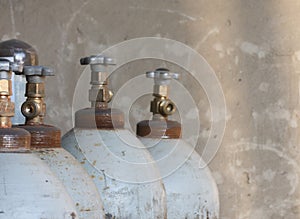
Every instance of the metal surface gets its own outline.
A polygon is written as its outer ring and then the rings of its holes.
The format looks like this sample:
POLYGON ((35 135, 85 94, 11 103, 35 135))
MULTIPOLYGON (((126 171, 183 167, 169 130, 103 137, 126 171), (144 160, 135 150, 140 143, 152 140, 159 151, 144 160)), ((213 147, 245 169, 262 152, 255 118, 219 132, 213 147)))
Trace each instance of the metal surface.
POLYGON ((107 219, 108 218, 137 218, 150 219, 154 218, 161 219, 166 218, 166 204, 164 187, 161 181, 158 170, 149 153, 135 136, 127 130, 123 129, 124 123, 124 116, 122 112, 116 109, 111 109, 107 108, 107 104, 111 98, 105 98, 101 93, 108 93, 106 74, 105 75, 107 65, 112 63, 112 59, 101 56, 96 57, 92 56, 81 60, 81 64, 90 64, 92 73, 91 87, 91 91, 98 95, 90 95, 90 101, 93 103, 91 108, 78 111, 75 116, 76 127, 66 134, 62 139, 62 146, 72 154, 83 166, 93 179, 102 198, 107 219))
POLYGON ((1 219, 15 219, 54 218, 74 219, 78 218, 75 205, 63 185, 44 162, 37 156, 31 153, 0 153, 0 216, 1 219))
POLYGON ((46 110, 46 104, 44 100, 45 94, 45 76, 53 76, 54 74, 52 69, 42 66, 24 66, 24 74, 26 77, 27 82, 26 87, 26 91, 25 96, 27 97, 26 101, 22 105, 21 110, 26 119, 26 123, 24 124, 31 125, 35 125, 42 124, 45 116, 46 110))
POLYGON ((84 219, 104 219, 105 217, 102 201, 98 191, 95 185, 88 174, 83 168, 79 162, 69 153, 65 149, 61 148, 46 148, 44 149, 39 149, 32 151, 39 157, 47 164, 52 171, 59 179, 62 182, 73 201, 76 203, 76 208, 78 213, 78 217, 84 219))
POLYGON ((17 152, 29 150, 31 141, 31 136, 29 132, 23 129, 17 128, 0 128, 0 153, 3 152, 12 152, 17 151, 17 152))
POLYGON ((166 218, 166 203, 164 187, 161 181, 158 170, 149 153, 137 138, 128 131, 124 129, 117 130, 77 129, 73 129, 62 137, 62 146, 72 154, 83 166, 92 178, 95 183, 102 198, 106 215, 109 218, 135 218, 150 219, 154 218, 159 219, 166 218), (153 180, 155 182, 146 182, 153 180), (141 165, 144 163, 148 165, 141 165))
POLYGON ((137 135, 142 137, 157 138, 173 138, 175 139, 180 138, 181 134, 181 124, 175 121, 165 120, 161 119, 163 120, 146 120, 142 121, 137 124, 137 135))
POLYGON ((159 114, 164 117, 171 115, 176 111, 176 107, 174 103, 169 99, 168 98, 168 87, 172 79, 178 79, 180 74, 171 72, 170 73, 168 69, 160 68, 152 72, 147 72, 146 75, 149 78, 153 78, 154 80, 154 89, 153 93, 154 99, 151 103, 151 110, 150 110, 155 116, 155 114, 159 114))
POLYGON ((91 80, 90 84, 92 85, 89 91, 89 100, 91 103, 91 108, 88 108, 80 110, 75 114, 75 127, 82 128, 94 128, 105 129, 124 128, 124 114, 120 110, 116 109, 112 109, 108 108, 108 104, 112 98, 113 94, 108 88, 107 73, 107 66, 115 64, 114 59, 100 55, 96 56, 94 55, 80 59, 80 63, 83 65, 90 65, 91 71, 91 80))
POLYGON ((165 107, 164 110, 160 109, 160 105, 163 101, 167 100, 174 105, 168 98, 169 85, 172 78, 178 79, 179 74, 172 74, 166 69, 157 69, 156 71, 147 73, 147 77, 154 78, 154 91, 153 93, 154 99, 151 103, 151 112, 153 112, 153 116, 152 120, 146 120, 142 121, 137 124, 137 134, 142 142, 148 149, 156 162, 160 170, 166 190, 168 215, 169 218, 183 218, 196 219, 200 218, 207 219, 215 219, 219 218, 219 206, 218 191, 214 180, 211 175, 209 168, 207 167, 200 169, 199 166, 202 161, 202 166, 206 166, 197 152, 189 145, 180 139, 181 129, 181 124, 175 121, 168 120, 167 116, 173 113, 174 108, 167 113, 164 111, 169 107, 165 107))
MULTIPOLYGON (((8 59, 12 62, 18 63, 22 67, 14 70, 17 75, 12 75, 12 91, 13 89, 12 101, 15 102, 15 108, 20 110, 21 105, 25 100, 24 94, 25 88, 25 76, 21 75, 23 66, 38 65, 38 56, 36 50, 30 45, 25 42, 14 39, 4 41, 0 43, 0 58, 4 58, 8 59)), ((24 124, 25 119, 19 110, 16 110, 14 117, 11 119, 13 124, 24 124)))
POLYGON ((215 219, 219 218, 219 199, 218 190, 215 182, 208 167, 202 168, 198 168, 201 161, 203 165, 202 159, 199 155, 192 147, 180 139, 163 139, 159 140, 154 138, 141 138, 140 139, 145 146, 148 146, 150 152, 153 158, 156 162, 160 170, 166 190, 167 200, 168 218, 183 218, 196 219, 200 218, 207 219, 215 219))
POLYGON ((31 144, 30 148, 32 149, 37 148, 54 148, 61 147, 61 130, 53 126, 47 125, 41 124, 43 125, 18 125, 19 128, 27 130, 31 135, 31 144))
POLYGON ((102 55, 98 55, 98 56, 93 55, 88 57, 82 58, 80 60, 81 65, 90 65, 91 73, 91 80, 90 84, 92 85, 90 90, 89 91, 89 101, 91 102, 91 106, 93 107, 100 108, 107 108, 107 103, 112 99, 113 93, 109 90, 107 84, 108 86, 106 67, 110 65, 114 65, 115 63, 113 59, 102 55))
POLYGON ((25 42, 16 39, 12 39, 10 40, 4 41, 0 43, 0 57, 13 57, 12 61, 20 64, 24 66, 37 65, 38 65, 38 56, 36 50, 30 45, 25 42))
POLYGON ((14 105, 10 99, 12 93, 11 86, 11 79, 12 71, 17 71, 23 68, 22 64, 13 62, 12 58, 0 59, 0 178, 2 179, 0 182, 2 190, 0 190, 0 218, 14 219, 21 218, 27 219, 36 218, 66 218, 75 219, 78 215, 76 211, 75 204, 71 199, 66 191, 64 186, 42 160, 30 152, 30 148, 31 136, 29 132, 24 129, 17 128, 13 128, 10 119, 14 114, 14 105))
POLYGON ((88 108, 77 111, 75 115, 75 127, 79 128, 96 129, 110 129, 123 128, 124 126, 124 113, 117 109, 113 109, 107 108, 109 109, 95 108, 88 108))
POLYGON ((60 142, 61 132, 58 128, 48 125, 44 125, 43 123, 46 112, 46 104, 44 100, 45 94, 45 76, 53 76, 54 74, 53 69, 42 66, 25 66, 23 72, 26 77, 27 82, 26 87, 26 91, 25 96, 27 97, 26 101, 22 105, 21 110, 26 119, 25 125, 19 125, 18 127, 22 128, 30 132, 31 136, 31 148, 51 148, 60 147, 60 142))
POLYGON ((2 59, 0 59, 0 110, 0 115, 1 119, 0 128, 9 128, 11 127, 11 123, 10 118, 14 116, 14 103, 11 102, 12 89, 11 88, 11 80, 13 65, 14 67, 13 63, 8 60, 2 59))
POLYGON ((41 66, 24 66, 24 74, 27 80, 25 97, 28 97, 22 106, 22 112, 26 119, 25 125, 19 125, 18 127, 25 129, 31 133, 31 152, 34 153, 42 159, 48 165, 51 170, 59 179, 65 187, 72 199, 75 203, 79 218, 85 218, 104 219, 104 213, 101 199, 96 187, 88 175, 79 163, 68 152, 61 148, 61 130, 53 126, 43 124, 43 120, 46 112, 46 105, 44 100, 45 94, 45 76, 50 76, 54 75, 52 69, 41 66))
POLYGON ((11 86, 12 86, 11 81, 12 71, 21 68, 19 64, 13 62, 8 59, 4 59, 0 58, 0 151, 16 151, 21 150, 21 151, 29 149, 30 145, 30 135, 26 130, 16 128, 12 128, 11 117, 15 116, 14 115, 14 104, 11 100, 12 91, 11 86))
POLYGON ((142 121, 137 124, 137 135, 143 137, 172 139, 180 138, 181 134, 181 124, 174 121, 168 120, 168 116, 173 114, 176 110, 176 107, 172 100, 168 99, 169 86, 172 79, 179 79, 179 73, 172 73, 167 69, 163 68, 159 68, 154 71, 147 72, 145 77, 154 79, 153 94, 154 98, 151 102, 150 106, 150 110, 153 114, 152 120, 146 120, 142 121))

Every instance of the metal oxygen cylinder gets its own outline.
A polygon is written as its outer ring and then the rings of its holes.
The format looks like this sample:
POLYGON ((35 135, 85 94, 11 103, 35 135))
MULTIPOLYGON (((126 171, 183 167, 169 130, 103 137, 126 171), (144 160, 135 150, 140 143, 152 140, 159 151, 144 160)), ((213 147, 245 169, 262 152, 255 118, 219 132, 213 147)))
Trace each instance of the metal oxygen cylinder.
POLYGON ((89 92, 89 99, 91 103, 91 107, 77 111, 75 115, 75 127, 62 137, 62 146, 77 158, 92 177, 102 197, 106 216, 109 218, 141 218, 145 219, 160 218, 166 218, 166 203, 164 187, 160 179, 160 175, 155 163, 149 153, 139 140, 129 131, 124 128, 124 115, 120 110, 108 107, 108 103, 112 97, 112 93, 108 88, 108 67, 114 64, 114 59, 101 55, 85 57, 81 59, 81 65, 90 65, 91 73, 91 88, 89 92), (152 179, 158 179, 154 182, 151 182, 152 179))
POLYGON ((154 79, 153 94, 154 98, 151 102, 150 110, 153 114, 152 120, 143 120, 137 124, 137 135, 142 142, 149 150, 160 170, 166 190, 168 215, 169 218, 205 218, 215 219, 219 218, 219 203, 217 186, 208 167, 203 168, 199 168, 199 162, 203 162, 200 156, 191 146, 181 139, 181 124, 175 121, 169 120, 168 117, 174 113, 176 109, 175 103, 168 98, 169 86, 172 79, 178 79, 180 74, 171 72, 167 69, 163 68, 159 68, 154 71, 147 72, 146 77, 154 79))
POLYGON ((19 73, 23 71, 23 64, 15 61, 15 56, 0 58, 0 180, 0 218, 9 219, 15 219, 22 218, 26 219, 37 218, 66 218, 73 219, 77 218, 77 214, 75 204, 70 197, 64 186, 45 163, 40 158, 30 151, 31 138, 30 133, 23 129, 12 127, 11 118, 14 114, 14 104, 10 99, 12 92, 11 76, 14 71, 19 73))
POLYGON ((45 78, 48 76, 54 76, 53 69, 42 66, 25 66, 23 72, 26 77, 27 82, 25 95, 27 98, 21 107, 22 114, 26 117, 26 121, 24 125, 17 126, 31 132, 31 144, 30 148, 33 154, 34 153, 46 163, 63 184, 75 203, 79 218, 89 218, 100 219, 104 218, 104 212, 101 198, 92 180, 76 159, 69 153, 61 147, 60 141, 61 133, 59 129, 53 126, 44 124, 44 119, 46 112, 46 104, 44 99, 45 95, 45 78))

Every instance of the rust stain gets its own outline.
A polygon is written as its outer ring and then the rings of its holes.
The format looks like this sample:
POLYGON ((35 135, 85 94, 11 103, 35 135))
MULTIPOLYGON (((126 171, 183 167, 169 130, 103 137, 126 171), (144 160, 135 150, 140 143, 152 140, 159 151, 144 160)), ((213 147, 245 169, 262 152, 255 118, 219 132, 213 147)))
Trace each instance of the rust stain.
POLYGON ((104 129, 108 129, 123 128, 124 126, 124 113, 117 109, 113 109, 91 108, 87 108, 77 111, 75 114, 75 127, 80 128, 104 129))
POLYGON ((181 124, 175 121, 167 120, 162 120, 164 121, 158 120, 146 120, 139 122, 137 125, 137 135, 141 137, 160 138, 162 138, 177 139, 181 137, 181 124))
POLYGON ((70 215, 72 218, 72 219, 76 219, 76 215, 73 211, 70 215))
POLYGON ((17 127, 27 130, 31 135, 31 148, 35 149, 40 148, 57 148, 61 147, 61 130, 53 126, 47 125, 18 125, 17 127))

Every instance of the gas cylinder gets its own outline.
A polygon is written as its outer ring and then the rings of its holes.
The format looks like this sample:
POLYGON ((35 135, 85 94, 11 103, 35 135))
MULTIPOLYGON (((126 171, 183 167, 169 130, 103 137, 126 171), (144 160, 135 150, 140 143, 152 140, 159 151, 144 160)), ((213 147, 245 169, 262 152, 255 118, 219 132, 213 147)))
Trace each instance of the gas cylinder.
POLYGON ((203 162, 200 156, 191 146, 181 139, 181 124, 175 121, 169 120, 168 116, 173 114, 176 110, 176 106, 168 97, 169 87, 171 79, 179 79, 179 73, 172 73, 167 69, 161 68, 154 71, 146 73, 146 77, 154 79, 154 90, 153 94, 154 98, 151 102, 150 110, 153 114, 152 119, 142 121, 137 124, 137 135, 142 142, 148 149, 156 162, 160 170, 166 190, 167 200, 168 218, 186 218, 190 219, 194 218, 213 219, 218 219, 219 209, 218 191, 214 180, 208 167, 202 168, 199 167, 199 162, 203 162))
POLYGON ((0 218, 11 219, 15 219, 22 218, 26 219, 39 218, 64 218, 75 219, 77 214, 75 204, 70 197, 64 186, 45 163, 35 154, 30 152, 30 142, 31 138, 30 133, 23 129, 17 128, 12 128, 11 118, 14 114, 14 103, 11 102, 12 88, 11 78, 12 72, 22 72, 23 67, 21 63, 17 62, 16 57, 12 56, 0 59, 0 189, 0 218))
POLYGON ((44 100, 45 94, 45 77, 54 75, 52 69, 42 66, 24 66, 23 74, 26 76, 27 83, 25 96, 27 97, 26 101, 22 104, 21 109, 22 114, 25 116, 26 120, 24 125, 19 125, 18 127, 26 130, 31 133, 31 151, 41 158, 49 167, 55 175, 59 178, 66 188, 71 197, 76 204, 76 206, 79 218, 92 218, 97 219, 104 218, 104 214, 102 202, 98 191, 91 178, 75 158, 69 153, 61 147, 61 140, 60 142, 61 133, 59 129, 50 125, 45 125, 43 121, 44 119, 46 108, 46 104, 44 100))
POLYGON ((124 115, 120 110, 108 107, 108 103, 111 99, 113 94, 108 88, 108 67, 114 64, 114 59, 101 55, 85 57, 80 60, 82 65, 90 65, 91 73, 91 88, 89 91, 89 100, 91 103, 91 107, 77 111, 75 115, 75 127, 62 137, 62 146, 78 159, 93 178, 102 198, 106 215, 109 218, 166 218, 166 203, 164 187, 160 179, 160 175, 155 163, 147 150, 137 138, 129 131, 124 128, 124 115))

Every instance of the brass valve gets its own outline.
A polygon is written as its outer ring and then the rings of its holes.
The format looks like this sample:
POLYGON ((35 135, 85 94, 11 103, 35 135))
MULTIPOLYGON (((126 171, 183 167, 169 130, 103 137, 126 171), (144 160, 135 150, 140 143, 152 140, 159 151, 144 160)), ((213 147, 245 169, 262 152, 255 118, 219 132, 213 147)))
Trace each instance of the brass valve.
POLYGON ((82 58, 80 60, 81 65, 90 65, 91 71, 91 80, 90 84, 92 85, 90 90, 89 91, 89 101, 91 102, 91 106, 94 107, 103 108, 107 108, 107 104, 111 101, 113 95, 112 91, 110 91, 108 87, 107 74, 107 69, 106 69, 108 65, 115 65, 115 63, 113 59, 102 55, 93 55, 88 57, 82 58))
POLYGON ((154 80, 154 89, 153 94, 154 98, 151 102, 151 106, 150 111, 154 114, 152 115, 156 115, 158 114, 164 117, 171 115, 176 111, 176 107, 174 103, 169 99, 168 100, 169 92, 168 94, 170 81, 173 79, 178 79, 180 74, 176 73, 169 72, 169 70, 164 68, 160 68, 153 71, 145 73, 148 78, 153 78, 154 80))
POLYGON ((12 90, 12 81, 11 83, 12 72, 21 70, 23 66, 18 63, 11 62, 10 60, 13 60, 13 57, 7 57, 7 59, 0 58, 0 63, 0 128, 10 128, 12 124, 11 123, 10 117, 14 117, 14 104, 11 100, 12 90))
POLYGON ((26 117, 26 124, 43 124, 43 120, 45 116, 46 110, 46 105, 44 101, 45 93, 45 76, 53 76, 54 74, 53 70, 50 68, 42 66, 24 66, 24 74, 26 77, 27 82, 26 87, 26 91, 25 96, 27 97, 26 101, 22 105, 21 110, 22 114, 26 117))

